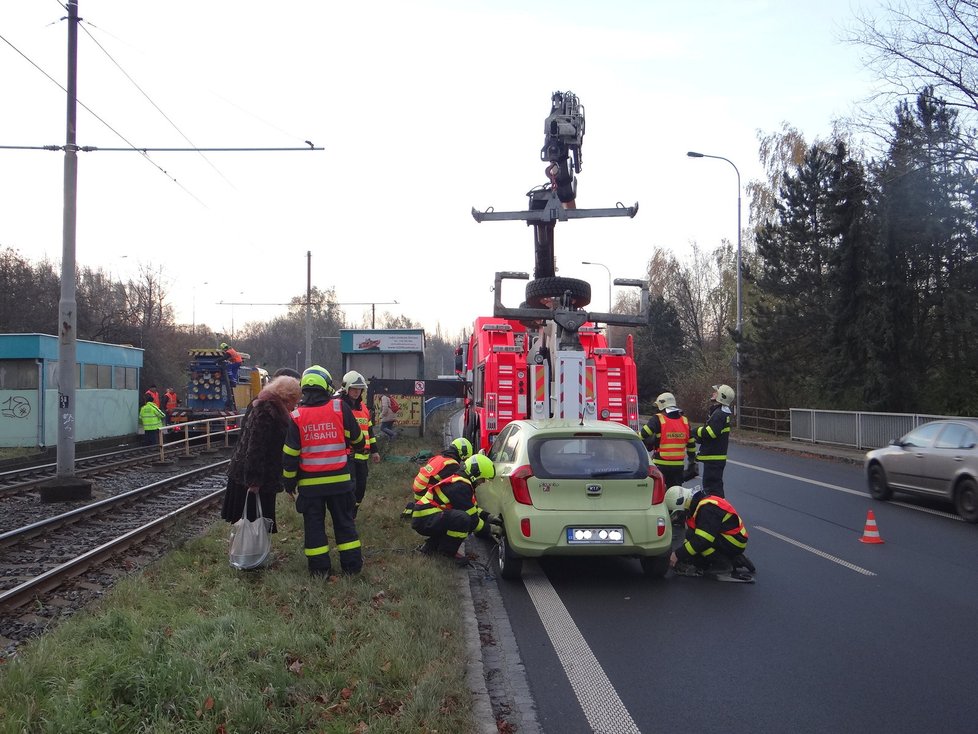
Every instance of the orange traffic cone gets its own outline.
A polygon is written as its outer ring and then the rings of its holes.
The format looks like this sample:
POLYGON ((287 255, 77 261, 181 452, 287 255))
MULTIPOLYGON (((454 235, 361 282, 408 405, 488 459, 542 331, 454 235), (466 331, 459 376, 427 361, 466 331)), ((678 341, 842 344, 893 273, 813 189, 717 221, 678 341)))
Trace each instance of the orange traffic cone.
POLYGON ((882 544, 884 542, 880 536, 873 511, 871 508, 868 512, 864 530, 862 537, 860 538, 860 542, 871 544, 882 544))

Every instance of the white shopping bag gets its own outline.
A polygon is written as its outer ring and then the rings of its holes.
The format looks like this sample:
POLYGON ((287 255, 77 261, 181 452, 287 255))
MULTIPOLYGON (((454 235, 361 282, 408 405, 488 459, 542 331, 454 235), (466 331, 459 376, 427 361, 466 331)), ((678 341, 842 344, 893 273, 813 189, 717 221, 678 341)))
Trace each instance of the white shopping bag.
POLYGON ((263 518, 261 504, 257 494, 248 491, 241 519, 232 525, 230 538, 229 561, 231 566, 240 570, 246 570, 258 568, 266 561, 269 555, 271 545, 270 532, 272 520, 263 518), (256 518, 253 522, 247 519, 247 505, 249 496, 254 496, 256 507, 256 518))

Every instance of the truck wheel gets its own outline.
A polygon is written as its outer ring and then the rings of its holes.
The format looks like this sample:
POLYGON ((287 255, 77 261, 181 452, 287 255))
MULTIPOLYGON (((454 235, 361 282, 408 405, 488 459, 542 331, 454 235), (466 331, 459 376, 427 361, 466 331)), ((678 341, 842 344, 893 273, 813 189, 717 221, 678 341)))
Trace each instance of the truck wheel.
POLYGON ((644 574, 652 578, 663 578, 669 570, 669 562, 670 556, 668 554, 659 556, 644 556, 640 557, 640 561, 644 574))
POLYGON ((544 307, 549 308, 552 303, 559 302, 565 291, 570 291, 572 307, 583 308, 591 302, 591 285, 585 280, 555 276, 550 277, 537 278, 527 283, 525 292, 527 306, 534 308, 544 307))
POLYGON ((521 578, 523 559, 514 553, 507 542, 505 533, 498 538, 497 557, 499 576, 506 580, 518 580, 521 578))

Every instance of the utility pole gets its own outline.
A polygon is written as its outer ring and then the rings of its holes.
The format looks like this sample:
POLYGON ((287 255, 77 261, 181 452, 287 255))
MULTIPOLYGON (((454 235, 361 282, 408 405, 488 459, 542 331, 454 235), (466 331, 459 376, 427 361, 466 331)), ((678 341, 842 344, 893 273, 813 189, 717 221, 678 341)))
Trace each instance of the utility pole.
POLYGON ((77 358, 75 269, 77 178, 77 152, 76 135, 77 103, 77 46, 78 0, 66 0, 68 15, 67 103, 64 175, 63 244, 59 309, 58 396, 58 427, 56 479, 51 483, 40 488, 42 502, 90 498, 92 483, 75 477, 76 380, 80 377, 77 371, 77 358))
POLYGON ((307 367, 311 366, 312 354, 312 332, 311 309, 311 251, 307 251, 307 294, 305 314, 306 318, 305 327, 305 351, 307 367))

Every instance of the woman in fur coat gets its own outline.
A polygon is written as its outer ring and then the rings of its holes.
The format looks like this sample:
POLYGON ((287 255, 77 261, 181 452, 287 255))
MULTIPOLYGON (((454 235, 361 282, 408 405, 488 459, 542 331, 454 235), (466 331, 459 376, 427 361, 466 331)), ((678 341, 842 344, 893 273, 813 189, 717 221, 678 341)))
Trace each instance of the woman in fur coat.
MULTIPOLYGON (((280 376, 272 379, 249 406, 242 421, 242 428, 228 466, 228 480, 221 516, 230 523, 238 522, 243 513, 248 493, 255 493, 260 501, 263 516, 273 521, 271 532, 278 532, 274 523, 277 494, 282 491, 282 450, 291 413, 301 396, 299 380, 290 376, 280 376)), ((255 520, 254 499, 248 501, 248 520, 255 520)))

